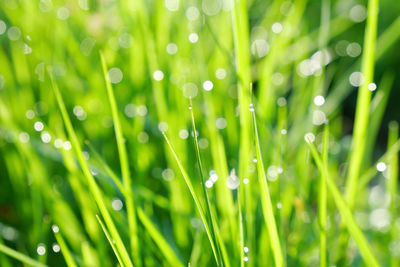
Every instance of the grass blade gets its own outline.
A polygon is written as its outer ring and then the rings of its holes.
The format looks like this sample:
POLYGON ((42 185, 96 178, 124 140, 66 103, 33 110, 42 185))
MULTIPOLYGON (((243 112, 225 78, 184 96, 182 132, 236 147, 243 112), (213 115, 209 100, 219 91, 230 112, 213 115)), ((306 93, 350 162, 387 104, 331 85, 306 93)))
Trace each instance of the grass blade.
POLYGON ((111 109, 115 132, 121 169, 124 188, 128 221, 129 235, 130 237, 132 253, 134 257, 134 261, 137 266, 141 266, 141 260, 139 248, 136 216, 134 200, 132 192, 131 181, 128 159, 121 124, 119 119, 117 106, 114 94, 112 88, 111 83, 108 77, 106 64, 105 59, 102 53, 100 51, 100 55, 105 81, 106 83, 107 93, 111 109))
POLYGON ((368 85, 373 82, 375 57, 376 40, 378 16, 379 0, 368 0, 368 13, 364 43, 364 49, 361 66, 361 71, 364 77, 364 81, 358 91, 356 110, 355 120, 353 128, 354 132, 350 157, 348 174, 346 184, 346 199, 351 209, 354 204, 356 191, 358 186, 358 181, 366 147, 366 142, 368 135, 369 112, 372 92, 368 89, 368 85))
POLYGON ((140 207, 137 210, 138 213, 138 217, 146 229, 148 233, 159 248, 161 252, 165 257, 171 266, 182 267, 184 266, 163 236, 162 235, 157 229, 152 222, 148 217, 143 211, 140 207))
POLYGON ((56 239, 58 244, 59 244, 61 253, 62 253, 66 263, 68 267, 77 267, 77 265, 74 260, 72 255, 64 239, 60 233, 54 231, 54 235, 56 239))
POLYGON ((53 90, 67 131, 73 148, 75 152, 76 156, 84 174, 87 180, 90 191, 93 196, 109 230, 111 235, 115 241, 119 252, 126 266, 133 266, 128 253, 125 247, 114 223, 108 211, 103 198, 101 191, 96 182, 88 167, 87 163, 84 158, 82 152, 79 142, 78 138, 74 130, 70 119, 68 114, 61 94, 57 84, 54 79, 52 69, 49 69, 49 73, 53 90))
POLYGON ((261 199, 262 207, 264 218, 269 235, 270 245, 271 245, 275 263, 275 266, 279 267, 284 266, 284 261, 282 253, 280 241, 274 215, 273 207, 270 195, 262 157, 258 134, 257 125, 254 108, 254 105, 251 109, 253 121, 256 151, 258 177, 261 193, 261 199))
POLYGON ((163 135, 176 161, 184 179, 187 186, 192 196, 203 223, 209 240, 217 265, 220 266, 220 262, 215 242, 217 241, 213 239, 208 221, 210 220, 206 217, 206 215, 202 207, 199 199, 196 193, 189 177, 187 173, 179 159, 173 147, 168 138, 164 132, 162 132, 163 135))
POLYGON ((324 162, 324 160, 320 157, 314 144, 308 139, 306 141, 309 146, 313 158, 319 170, 322 175, 326 180, 327 186, 334 200, 336 205, 340 212, 342 218, 350 234, 351 234, 358 246, 362 257, 364 261, 367 266, 375 267, 380 266, 371 249, 363 233, 357 224, 353 216, 350 208, 342 196, 339 190, 332 179, 330 178, 327 166, 324 162))
POLYGON ((189 108, 191 116, 191 120, 193 129, 195 144, 196 155, 202 181, 201 180, 201 185, 205 199, 207 200, 205 201, 206 207, 206 212, 208 213, 207 220, 208 218, 208 223, 210 226, 210 234, 216 245, 217 252, 218 256, 218 260, 222 266, 224 265, 222 260, 221 251, 219 244, 220 242, 216 241, 216 237, 214 228, 216 224, 212 211, 210 207, 210 201, 205 184, 205 176, 203 170, 203 165, 201 159, 200 153, 196 128, 194 117, 193 107, 192 103, 192 99, 190 97, 190 104, 189 108))
POLYGON ((46 265, 41 263, 21 253, 6 246, 2 244, 0 244, 0 252, 1 252, 9 256, 26 264, 30 266, 40 267, 44 267, 48 265, 46 265))
MULTIPOLYGON (((327 207, 327 190, 326 183, 327 177, 322 177, 322 173, 319 183, 319 210, 318 215, 320 230, 320 266, 327 266, 327 257, 326 242, 327 244, 326 235, 326 229, 327 207)), ((323 155, 323 163, 327 169, 328 163, 328 155, 329 133, 329 127, 330 126, 326 125, 324 130, 323 143, 323 147, 322 151, 323 155)))
POLYGON ((96 218, 100 225, 110 245, 111 246, 114 253, 117 259, 121 266, 122 267, 124 267, 125 266, 122 261, 115 246, 113 241, 110 236, 105 226, 98 215, 96 213, 96 218))

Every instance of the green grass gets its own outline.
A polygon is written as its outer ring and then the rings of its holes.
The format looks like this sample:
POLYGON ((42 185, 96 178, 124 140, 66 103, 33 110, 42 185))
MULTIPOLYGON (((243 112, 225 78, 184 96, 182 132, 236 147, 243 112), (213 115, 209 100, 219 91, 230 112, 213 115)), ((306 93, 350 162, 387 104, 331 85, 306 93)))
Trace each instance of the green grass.
POLYGON ((222 266, 226 267, 291 266, 398 266, 400 262, 398 210, 398 154, 400 150, 398 104, 399 71, 400 7, 390 0, 259 1, 255 0, 187 1, 168 0, 148 1, 29 1, 7 0, 0 4, 0 266, 127 266, 222 266), (364 83, 359 86, 349 79, 355 71, 364 75, 364 83))

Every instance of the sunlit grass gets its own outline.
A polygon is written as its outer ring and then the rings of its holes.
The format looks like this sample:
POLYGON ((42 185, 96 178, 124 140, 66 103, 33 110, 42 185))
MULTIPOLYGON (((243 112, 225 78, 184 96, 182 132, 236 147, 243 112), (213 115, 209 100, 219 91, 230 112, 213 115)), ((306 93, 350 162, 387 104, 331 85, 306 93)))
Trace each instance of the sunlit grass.
POLYGON ((400 261, 398 209, 398 156, 400 145, 396 100, 398 83, 399 6, 388 0, 256 1, 252 0, 152 1, 26 1, 8 0, 0 3, 0 266, 167 266, 250 266, 398 266, 400 261))

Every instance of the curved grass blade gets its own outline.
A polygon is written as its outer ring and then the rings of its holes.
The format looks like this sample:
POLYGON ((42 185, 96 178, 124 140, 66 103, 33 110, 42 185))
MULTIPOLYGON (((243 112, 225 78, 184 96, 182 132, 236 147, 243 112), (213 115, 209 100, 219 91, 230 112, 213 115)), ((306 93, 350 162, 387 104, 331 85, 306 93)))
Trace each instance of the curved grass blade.
POLYGON ((162 134, 166 141, 176 161, 184 179, 187 186, 192 196, 203 223, 213 252, 217 265, 220 266, 220 262, 215 242, 217 241, 213 239, 208 221, 208 220, 201 205, 200 201, 196 193, 189 177, 187 173, 177 155, 173 147, 168 138, 164 132, 162 132, 162 134))
POLYGON ((117 259, 121 266, 122 267, 124 267, 125 266, 122 261, 115 246, 113 241, 110 236, 105 226, 98 215, 96 213, 96 218, 100 225, 110 245, 111 246, 114 253, 117 259))
POLYGON ((132 192, 131 181, 131 177, 129 167, 128 158, 125 145, 122 129, 118 114, 118 111, 116 102, 112 87, 107 74, 107 67, 104 56, 100 50, 100 55, 105 81, 106 83, 107 93, 111 109, 112 117, 114 126, 121 169, 122 177, 124 188, 126 205, 128 222, 129 233, 131 244, 132 253, 134 257, 134 261, 136 265, 141 266, 140 248, 139 243, 137 227, 137 222, 136 217, 134 200, 132 192))
MULTIPOLYGON (((327 207, 327 194, 326 177, 322 177, 322 173, 319 183, 319 210, 318 215, 320 230, 320 266, 326 267, 327 265, 326 234, 326 229, 327 207)), ((330 126, 326 125, 324 130, 323 141, 322 153, 323 153, 322 159, 325 166, 328 166, 328 155, 329 133, 329 127, 330 126)))
POLYGON ((77 267, 77 265, 74 260, 70 251, 64 239, 60 233, 58 232, 54 232, 54 235, 60 247, 60 250, 65 260, 68 267, 77 267))
POLYGON ((5 254, 30 266, 39 267, 45 267, 48 266, 35 260, 21 253, 2 244, 0 244, 0 252, 4 253, 5 254))
POLYGON ((184 266, 180 260, 162 235, 154 225, 153 223, 143 211, 141 208, 136 209, 138 213, 138 217, 146 229, 148 233, 157 245, 159 248, 161 252, 165 257, 171 266, 182 267, 184 266))
MULTIPOLYGON (((205 205, 206 203, 206 208, 208 223, 210 226, 210 232, 211 236, 214 241, 215 242, 219 260, 222 267, 224 265, 219 244, 224 242, 218 242, 216 237, 214 228, 216 223, 211 209, 210 206, 210 201, 205 184, 205 178, 203 170, 203 167, 201 159, 199 147, 197 134, 194 134, 195 146, 197 160, 200 171, 201 179, 202 180, 201 185, 203 192, 205 199, 206 197, 205 205)), ((191 120, 193 129, 193 133, 197 133, 196 128, 194 117, 193 107, 192 103, 192 99, 190 97, 190 104, 189 108, 191 116, 191 120)), ((227 258, 225 261, 226 262, 227 258)))
POLYGON ((251 110, 253 120, 255 141, 257 162, 258 178, 260 186, 261 194, 261 199, 262 207, 264 218, 269 235, 270 242, 276 267, 284 266, 284 261, 282 253, 280 241, 278 232, 275 220, 274 213, 266 177, 265 170, 262 158, 261 149, 260 145, 254 108, 253 103, 251 110))
POLYGON ((349 167, 346 184, 346 199, 350 209, 354 205, 355 197, 358 186, 359 177, 366 147, 366 143, 368 135, 369 114, 372 91, 368 90, 368 85, 373 82, 375 57, 376 41, 378 16, 379 0, 368 0, 368 13, 364 43, 364 49, 361 66, 361 71, 364 76, 364 81, 358 91, 356 110, 355 120, 353 128, 354 130, 354 135, 352 143, 352 147, 350 156, 349 167))
POLYGON ((133 266, 132 262, 119 234, 110 214, 107 209, 101 191, 96 182, 88 167, 87 163, 84 158, 82 152, 78 138, 75 132, 68 114, 61 94, 57 84, 54 79, 52 69, 48 69, 52 86, 64 123, 70 139, 70 141, 83 172, 87 180, 90 191, 93 196, 100 211, 103 217, 113 239, 115 240, 116 246, 120 254, 123 261, 126 266, 133 266))
POLYGON ((350 234, 351 234, 358 246, 362 257, 364 261, 367 266, 375 267, 380 266, 369 245, 363 233, 357 224, 348 205, 342 196, 339 190, 332 179, 329 176, 328 168, 326 162, 320 157, 314 144, 308 138, 307 143, 311 151, 312 156, 322 176, 325 179, 330 192, 331 193, 336 205, 340 212, 342 218, 350 234))

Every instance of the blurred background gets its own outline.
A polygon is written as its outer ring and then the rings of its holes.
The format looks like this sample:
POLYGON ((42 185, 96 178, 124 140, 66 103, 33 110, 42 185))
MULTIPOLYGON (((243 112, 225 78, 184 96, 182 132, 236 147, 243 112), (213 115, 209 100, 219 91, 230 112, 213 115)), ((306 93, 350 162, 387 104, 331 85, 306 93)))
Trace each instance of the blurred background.
MULTIPOLYGON (((95 178, 124 242, 130 247, 124 196, 116 181, 120 179, 120 160, 99 52, 103 52, 108 67, 106 77, 112 84, 124 134, 136 204, 152 222, 181 263, 196 266, 214 266, 213 256, 193 201, 174 159, 160 132, 166 132, 198 192, 201 187, 188 104, 192 97, 200 150, 206 175, 206 184, 228 254, 234 267, 240 262, 237 196, 236 189, 251 180, 243 205, 246 245, 249 249, 246 263, 250 266, 270 266, 273 261, 268 245, 257 188, 255 161, 246 162, 246 177, 239 173, 240 132, 242 127, 239 121, 237 60, 232 19, 233 0, 140 0, 136 1, 92 0, 61 1, 57 0, 0 0, 0 242, 51 266, 64 266, 65 262, 53 233, 55 225, 60 229, 74 261, 80 266, 116 266, 116 261, 95 217, 99 212, 72 148, 49 80, 48 67, 52 68, 91 173, 95 178)), ((357 90, 364 80, 360 71, 368 1, 246 0, 248 20, 240 23, 247 30, 248 38, 236 41, 246 49, 250 63, 248 67, 267 176, 288 266, 318 266, 317 182, 318 171, 312 166, 304 139, 305 133, 312 132, 318 146, 322 143, 321 126, 329 120, 331 134, 329 146, 330 167, 340 190, 344 187, 357 99, 357 90), (322 18, 323 2, 328 10, 322 18)), ((374 84, 371 108, 367 148, 363 157, 362 174, 372 168, 375 172, 360 189, 354 216, 368 237, 377 256, 384 265, 389 264, 389 254, 400 257, 400 242, 391 229, 400 227, 399 221, 388 213, 390 202, 385 180, 389 175, 386 167, 376 169, 374 164, 388 149, 388 123, 400 120, 400 52, 400 4, 391 0, 380 0, 374 84)), ((150 233, 143 216, 139 220, 140 257, 142 266, 173 266, 150 233)), ((340 216, 329 199, 328 247, 337 248, 340 229, 340 216)), ((364 266, 354 242, 351 238, 346 252, 347 264, 364 266)), ((1 254, 0 266, 18 266, 17 262, 1 254)), ((331 249, 329 263, 334 264, 339 256, 340 249, 331 249)), ((248 154, 255 155, 253 145, 248 154)))

